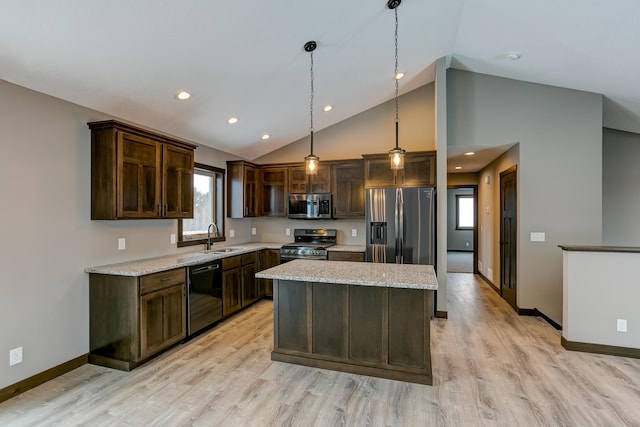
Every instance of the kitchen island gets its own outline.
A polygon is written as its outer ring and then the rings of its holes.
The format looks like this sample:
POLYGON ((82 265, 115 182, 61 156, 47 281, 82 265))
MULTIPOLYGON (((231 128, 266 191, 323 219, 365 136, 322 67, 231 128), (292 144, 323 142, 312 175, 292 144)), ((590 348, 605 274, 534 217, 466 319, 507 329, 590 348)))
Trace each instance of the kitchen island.
POLYGON ((430 319, 433 312, 433 293, 438 287, 434 268, 429 265, 408 265, 364 263, 360 262, 295 260, 257 273, 256 278, 274 279, 274 348, 271 355, 272 360, 423 384, 432 385, 430 347, 430 319))

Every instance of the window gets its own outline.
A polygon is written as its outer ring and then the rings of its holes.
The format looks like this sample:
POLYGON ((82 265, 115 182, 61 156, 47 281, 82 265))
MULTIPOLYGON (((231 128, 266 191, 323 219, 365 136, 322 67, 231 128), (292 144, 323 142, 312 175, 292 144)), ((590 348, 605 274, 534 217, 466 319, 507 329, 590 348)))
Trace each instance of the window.
POLYGON ((194 173, 194 215, 193 219, 178 220, 178 247, 201 244, 205 244, 209 225, 213 223, 217 226, 218 232, 213 231, 216 227, 212 227, 211 236, 211 242, 224 241, 224 170, 202 164, 196 163, 194 173))
POLYGON ((469 229, 473 229, 475 225, 474 216, 474 196, 458 195, 456 197, 456 229, 460 230, 469 229))

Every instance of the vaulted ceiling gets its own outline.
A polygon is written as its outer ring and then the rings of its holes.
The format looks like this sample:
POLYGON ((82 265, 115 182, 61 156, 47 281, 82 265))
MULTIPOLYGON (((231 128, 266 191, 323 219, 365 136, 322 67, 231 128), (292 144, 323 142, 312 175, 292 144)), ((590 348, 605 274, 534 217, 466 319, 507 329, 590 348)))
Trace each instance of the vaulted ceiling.
MULTIPOLYGON (((16 84, 119 117, 125 120, 252 159, 305 136, 309 129, 309 54, 303 51, 304 42, 314 39, 319 44, 314 54, 315 90, 315 129, 320 130, 394 97, 394 12, 386 8, 386 0, 311 1, 263 0, 228 1, 196 0, 112 0, 101 2, 70 0, 3 0, 0 5, 0 78, 16 84), (175 94, 182 89, 192 93, 189 101, 178 101, 175 94), (236 125, 226 123, 231 115, 240 118, 236 125), (334 105, 331 112, 321 112, 322 105, 334 105), (268 141, 260 140, 264 133, 272 135, 268 141)), ((481 73, 604 94, 604 126, 640 132, 640 91, 636 82, 640 63, 640 56, 635 55, 640 37, 640 2, 629 0, 610 2, 576 0, 523 2, 510 0, 403 0, 399 8, 399 69, 407 74, 400 84, 401 94, 433 80, 433 63, 442 56, 450 58, 452 67, 481 73), (512 62, 506 55, 518 51, 520 59, 512 62)))

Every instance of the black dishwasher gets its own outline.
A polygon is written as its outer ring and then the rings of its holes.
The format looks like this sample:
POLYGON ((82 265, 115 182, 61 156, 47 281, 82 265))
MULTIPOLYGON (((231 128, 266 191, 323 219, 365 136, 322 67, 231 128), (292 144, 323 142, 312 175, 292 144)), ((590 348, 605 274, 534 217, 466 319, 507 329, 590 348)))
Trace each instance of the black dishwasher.
POLYGON ((188 268, 188 276, 187 323, 188 335, 192 335, 222 318, 222 277, 221 260, 216 260, 194 266, 188 268))

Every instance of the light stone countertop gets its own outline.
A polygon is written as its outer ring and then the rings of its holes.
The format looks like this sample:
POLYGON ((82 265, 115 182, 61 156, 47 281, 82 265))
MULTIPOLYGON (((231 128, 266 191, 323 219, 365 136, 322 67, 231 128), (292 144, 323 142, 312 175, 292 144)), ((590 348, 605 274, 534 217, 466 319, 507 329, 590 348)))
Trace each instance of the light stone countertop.
POLYGON ((208 252, 203 250, 191 252, 178 253, 164 256, 133 261, 86 268, 85 273, 92 273, 125 276, 139 276, 198 264, 209 261, 247 253, 257 251, 263 249, 280 249, 283 243, 241 243, 243 244, 214 245, 212 250, 208 252), (214 251, 226 248, 238 248, 241 250, 225 253, 215 253, 214 251))
POLYGON ((438 290, 437 280, 433 266, 429 265, 373 263, 361 262, 333 261, 301 260, 294 260, 256 273, 256 278, 298 281, 385 287, 415 289, 438 290))
POLYGON ((330 247, 329 246, 328 251, 339 252, 365 252, 366 249, 364 245, 335 245, 330 247))

